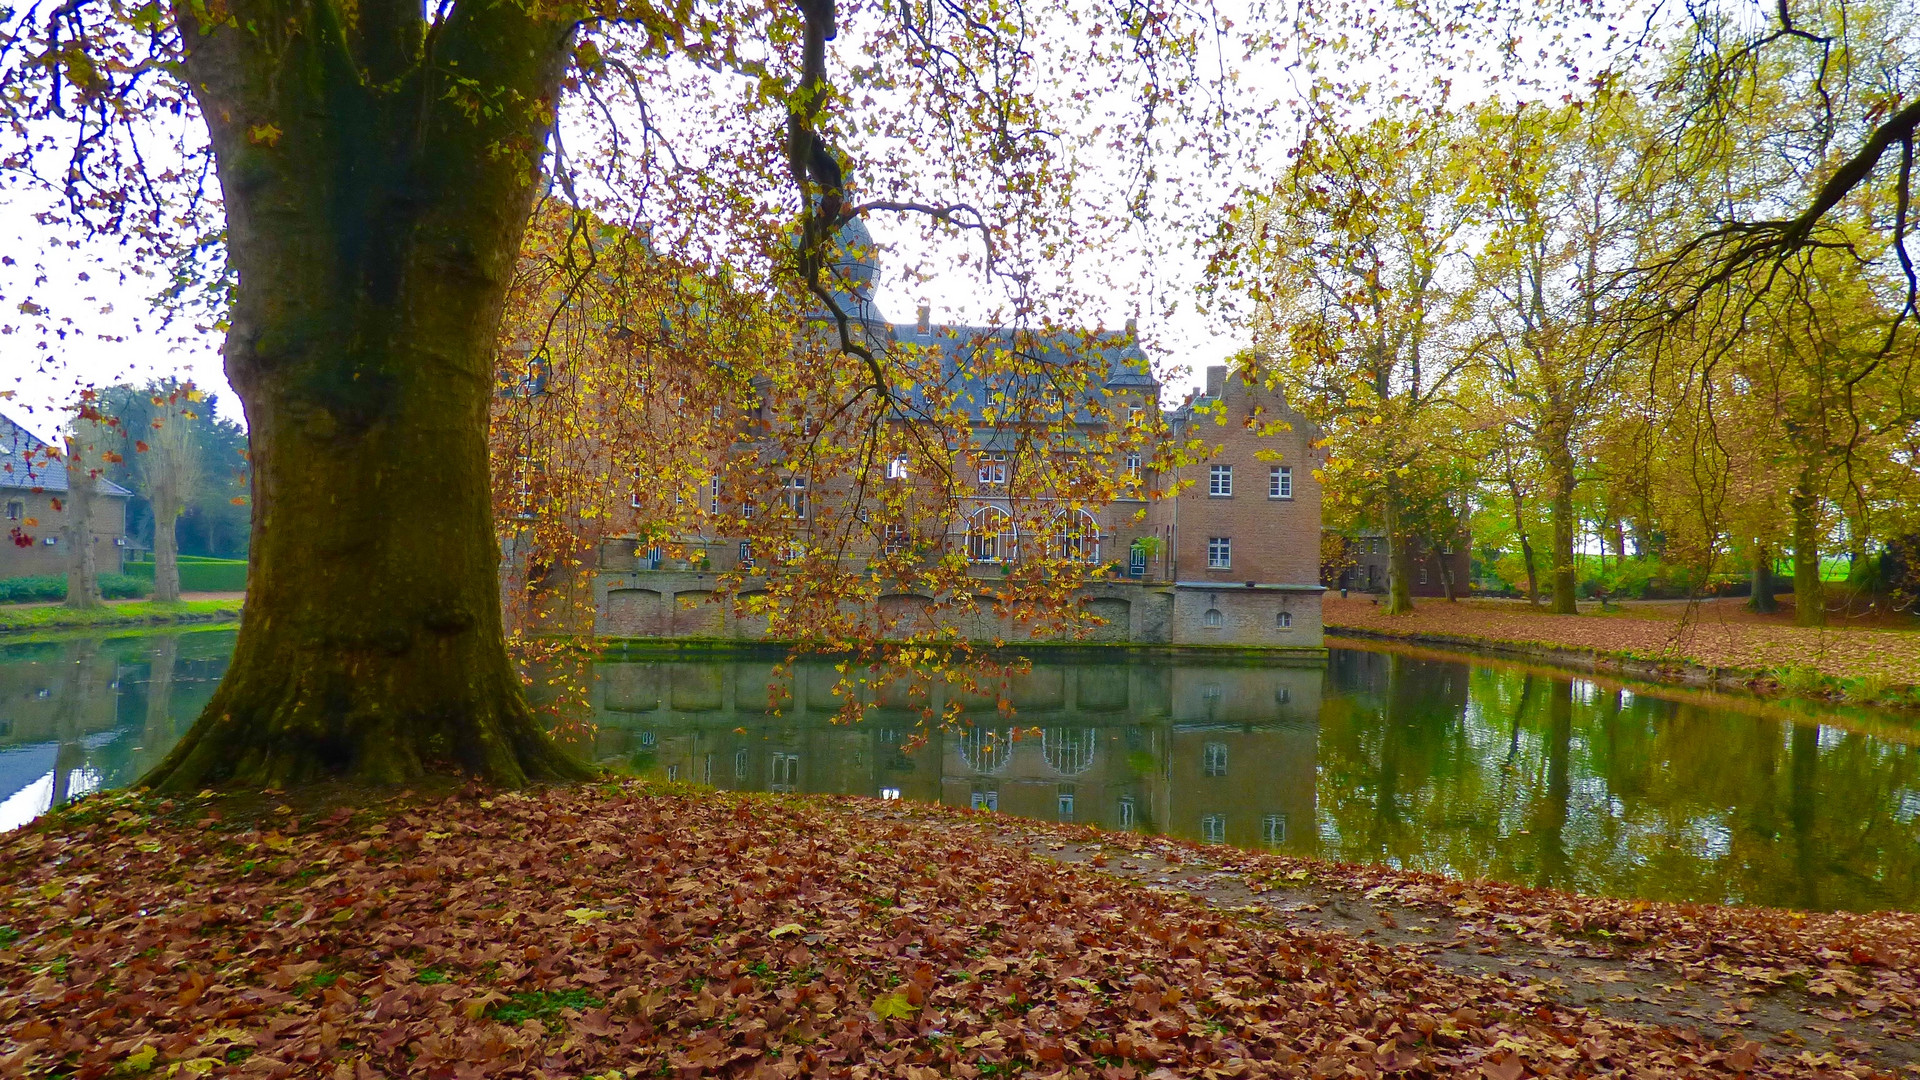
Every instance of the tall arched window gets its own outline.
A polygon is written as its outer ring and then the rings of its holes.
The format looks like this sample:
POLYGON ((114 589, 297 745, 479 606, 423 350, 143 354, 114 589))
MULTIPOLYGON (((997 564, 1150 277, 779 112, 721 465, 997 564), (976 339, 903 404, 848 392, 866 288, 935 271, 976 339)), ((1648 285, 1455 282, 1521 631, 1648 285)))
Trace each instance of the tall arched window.
POLYGON ((970 517, 968 531, 968 554, 970 561, 978 563, 1011 562, 1015 556, 1016 533, 1012 516, 1004 509, 994 506, 983 506, 970 517))
POLYGON ((1053 520, 1053 550, 1057 558, 1093 563, 1100 559, 1100 527, 1097 519, 1085 509, 1071 509, 1056 514, 1053 520))

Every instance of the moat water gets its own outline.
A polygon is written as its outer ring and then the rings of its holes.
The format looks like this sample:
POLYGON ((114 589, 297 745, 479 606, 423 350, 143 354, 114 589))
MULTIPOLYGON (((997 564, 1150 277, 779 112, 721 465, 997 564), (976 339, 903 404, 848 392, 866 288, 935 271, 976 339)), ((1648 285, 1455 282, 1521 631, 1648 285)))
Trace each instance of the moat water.
MULTIPOLYGON (((835 725, 832 665, 803 663, 779 681, 780 712, 768 711, 775 656, 732 655, 713 659, 610 657, 597 665, 590 727, 568 732, 578 750, 654 776, 728 789, 824 792, 911 799, 1308 855, 1619 896, 1848 910, 1920 909, 1920 729, 1895 716, 1615 683, 1495 662, 1370 648, 1333 648, 1327 665, 1302 667, 1122 657, 1043 661, 1003 685, 1017 712, 1007 720, 985 699, 969 700, 961 728, 920 733, 917 710, 886 698, 861 724, 835 725)), ((0 645, 0 829, 15 828, 60 802, 137 780, 193 721, 229 662, 231 630, 0 645)))

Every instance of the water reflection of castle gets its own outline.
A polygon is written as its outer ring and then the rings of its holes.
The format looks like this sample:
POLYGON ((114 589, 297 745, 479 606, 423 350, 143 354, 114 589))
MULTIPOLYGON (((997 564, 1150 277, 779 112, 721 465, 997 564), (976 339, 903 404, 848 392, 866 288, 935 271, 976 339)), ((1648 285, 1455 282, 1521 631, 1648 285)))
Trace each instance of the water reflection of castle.
POLYGON ((904 749, 919 730, 919 710, 892 692, 858 725, 833 725, 835 673, 829 663, 801 664, 778 684, 779 714, 769 709, 770 660, 729 658, 704 661, 607 662, 599 666, 593 753, 600 758, 624 758, 669 778, 729 789, 861 794, 915 799, 1039 818, 1163 832, 1209 841, 1310 851, 1314 836, 1316 750, 1323 670, 1319 667, 1208 665, 1196 663, 1038 663, 1006 688, 1016 712, 1009 721, 984 696, 964 700, 969 728, 929 732, 926 744, 909 753, 904 749))

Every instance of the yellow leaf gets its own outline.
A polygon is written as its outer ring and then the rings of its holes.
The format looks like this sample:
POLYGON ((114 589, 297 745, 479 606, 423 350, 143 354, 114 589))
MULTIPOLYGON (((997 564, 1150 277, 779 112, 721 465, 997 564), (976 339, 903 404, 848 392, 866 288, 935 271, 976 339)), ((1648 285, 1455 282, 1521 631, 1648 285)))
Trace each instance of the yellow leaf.
POLYGON ((800 923, 788 923, 775 928, 769 933, 770 938, 778 939, 784 936, 792 936, 804 933, 805 929, 800 923))
POLYGON ((915 1009, 903 993, 893 993, 876 998, 872 1005, 872 1011, 875 1016, 883 1021, 889 1019, 909 1019, 916 1013, 915 1009))
POLYGON ((146 1072, 151 1069, 157 1056, 157 1048, 151 1045, 146 1045, 128 1055, 119 1066, 119 1071, 126 1073, 146 1072))
POLYGON ((257 145, 275 146, 284 132, 274 124, 252 125, 247 132, 248 140, 257 145))
POLYGON ((578 923, 584 925, 603 918, 607 917, 607 912, 600 910, 584 908, 567 909, 562 913, 573 919, 578 923))

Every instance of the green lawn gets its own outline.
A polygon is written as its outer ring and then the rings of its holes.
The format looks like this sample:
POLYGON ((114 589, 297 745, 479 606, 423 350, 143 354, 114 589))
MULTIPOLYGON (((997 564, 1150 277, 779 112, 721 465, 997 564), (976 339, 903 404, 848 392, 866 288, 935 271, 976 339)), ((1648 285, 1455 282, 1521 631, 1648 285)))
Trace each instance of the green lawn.
POLYGON ((55 604, 0 606, 0 633, 78 628, 145 625, 185 622, 221 621, 238 617, 243 603, 237 599, 218 599, 162 603, 151 601, 115 603, 94 611, 77 611, 55 604))

